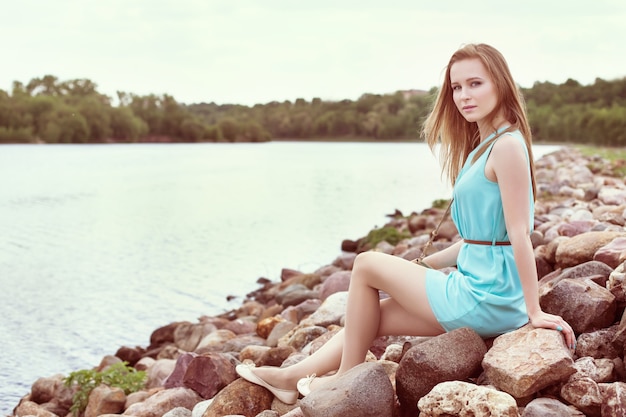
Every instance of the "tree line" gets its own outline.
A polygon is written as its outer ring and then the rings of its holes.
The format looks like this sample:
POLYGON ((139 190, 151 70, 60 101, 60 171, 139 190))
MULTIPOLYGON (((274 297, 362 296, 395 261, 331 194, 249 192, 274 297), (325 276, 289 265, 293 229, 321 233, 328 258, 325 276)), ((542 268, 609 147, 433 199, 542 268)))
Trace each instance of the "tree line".
MULTIPOLYGON (((320 99, 273 102, 251 106, 231 104, 202 103, 186 104, 177 102, 171 95, 138 95, 119 91, 115 99, 98 92, 96 84, 88 79, 61 80, 51 75, 32 79, 26 84, 15 80, 11 92, 0 90, 0 143, 97 143, 120 142, 258 142, 272 140, 344 140, 348 139, 381 141, 418 139, 421 125, 431 108, 437 89, 400 91, 388 94, 364 94, 356 100, 326 101, 320 99)), ((626 77, 609 81, 597 78, 593 84, 583 85, 571 78, 561 84, 537 82, 531 88, 522 88, 535 141, 570 142, 609 146, 626 146, 626 77)))

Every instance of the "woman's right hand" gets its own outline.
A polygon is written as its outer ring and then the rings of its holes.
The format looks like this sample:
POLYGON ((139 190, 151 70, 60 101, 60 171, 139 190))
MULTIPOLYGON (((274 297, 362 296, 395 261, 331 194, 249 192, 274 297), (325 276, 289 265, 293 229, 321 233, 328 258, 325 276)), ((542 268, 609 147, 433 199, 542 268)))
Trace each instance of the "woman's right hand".
POLYGON ((576 336, 572 328, 562 317, 544 312, 540 310, 538 313, 529 318, 533 327, 550 329, 561 332, 563 334, 566 344, 570 349, 575 350, 576 346, 576 336))

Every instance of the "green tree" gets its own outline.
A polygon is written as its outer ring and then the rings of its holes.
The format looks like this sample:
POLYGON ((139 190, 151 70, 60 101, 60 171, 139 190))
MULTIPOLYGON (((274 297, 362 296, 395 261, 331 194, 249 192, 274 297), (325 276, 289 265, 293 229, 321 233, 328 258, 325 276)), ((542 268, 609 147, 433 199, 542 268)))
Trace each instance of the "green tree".
POLYGON ((148 127, 145 121, 136 116, 129 107, 116 107, 111 109, 110 114, 110 124, 112 137, 117 140, 120 140, 126 142, 136 142, 141 137, 147 135, 148 131, 148 127))
POLYGON ((243 136, 244 140, 252 142, 264 142, 270 140, 270 135, 258 122, 254 121, 248 121, 243 127, 243 136))
POLYGON ((62 106, 58 106, 52 113, 46 113, 43 123, 43 129, 40 133, 42 139, 48 143, 87 143, 89 139, 89 128, 86 120, 76 109, 66 105, 62 106))
POLYGON ((194 117, 187 117, 180 125, 180 134, 182 139, 193 142, 197 142, 202 141, 206 134, 206 126, 194 117))
POLYGON ((233 142, 238 139, 239 131, 239 126, 237 122, 232 118, 225 118, 220 120, 217 125, 219 129, 224 140, 228 141, 233 142))
POLYGON ((60 91, 60 87, 58 83, 58 77, 51 75, 47 75, 42 78, 33 78, 26 86, 26 90, 28 95, 32 96, 39 95, 43 95, 52 96, 59 95, 60 91))
POLYGON ((164 132, 162 128, 163 122, 163 112, 160 106, 160 98, 155 95, 141 96, 133 95, 129 106, 133 113, 142 119, 146 124, 148 128, 148 135, 160 135, 164 132))
POLYGON ((161 129, 160 133, 173 138, 184 137, 181 128, 182 123, 186 120, 186 115, 182 108, 172 96, 166 94, 160 99, 161 119, 161 129))
POLYGON ((88 127, 88 136, 91 141, 104 141, 112 136, 111 119, 111 107, 108 105, 103 103, 97 96, 92 95, 82 99, 77 106, 80 113, 85 119, 88 127))
POLYGON ((20 123, 16 112, 15 101, 6 91, 0 89, 0 143, 29 143, 34 141, 34 137, 32 124, 32 120, 25 111, 20 119, 24 122, 20 123))

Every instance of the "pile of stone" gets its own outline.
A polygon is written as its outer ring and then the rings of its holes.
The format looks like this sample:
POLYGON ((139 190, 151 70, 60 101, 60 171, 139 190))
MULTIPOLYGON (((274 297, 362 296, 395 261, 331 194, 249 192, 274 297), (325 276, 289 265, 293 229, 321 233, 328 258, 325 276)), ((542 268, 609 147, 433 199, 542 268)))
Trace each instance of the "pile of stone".
MULTIPOLYGON (((142 391, 126 395, 121 389, 100 385, 90 395, 85 417, 122 415, 141 417, 303 416, 307 417, 354 416, 621 416, 626 415, 626 369, 624 363, 626 340, 626 229, 626 186, 623 178, 613 175, 609 162, 583 156, 572 148, 564 148, 537 161, 538 200, 532 237, 539 276, 540 304, 545 311, 562 316, 577 333, 576 351, 566 348, 560 332, 528 326, 487 341, 466 327, 432 338, 398 336, 375 339, 366 362, 292 405, 281 403, 267 390, 237 377, 234 366, 246 360, 262 365, 288 366, 311 354, 342 328, 350 273, 356 253, 345 251, 331 264, 309 273, 284 269, 280 283, 260 280, 260 289, 250 293, 239 309, 214 317, 202 317, 196 322, 175 322, 154 331, 148 347, 122 347, 113 355, 103 358, 98 370, 122 360, 147 373, 147 385, 142 391)), ((66 416, 71 405, 72 389, 63 386, 63 374, 37 380, 13 412, 15 416, 66 416)), ((387 224, 413 236, 395 245, 383 242, 372 248, 411 260, 420 254, 433 227, 440 221, 444 210, 432 208, 409 216, 393 216, 387 224)), ((438 250, 460 239, 452 222, 445 221, 432 248, 438 250)), ((355 242, 344 242, 343 248, 356 247, 355 242)))

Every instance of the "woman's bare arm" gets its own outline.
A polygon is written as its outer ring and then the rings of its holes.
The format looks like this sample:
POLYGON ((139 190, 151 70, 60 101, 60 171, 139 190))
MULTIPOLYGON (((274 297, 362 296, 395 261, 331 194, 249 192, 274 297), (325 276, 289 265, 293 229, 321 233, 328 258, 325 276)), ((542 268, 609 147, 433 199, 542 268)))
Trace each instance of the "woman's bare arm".
POLYGON ((425 257, 423 261, 429 266, 435 269, 443 269, 441 268, 456 266, 458 254, 463 241, 461 240, 456 242, 450 246, 442 250, 425 257))
POLYGON ((575 345, 575 335, 570 326, 560 317, 543 312, 539 304, 538 285, 538 279, 534 254, 532 244, 530 240, 530 196, 528 192, 530 185, 530 179, 528 173, 528 162, 524 145, 511 135, 505 135, 496 142, 489 157, 485 170, 487 178, 497 181, 502 197, 502 201, 507 232, 512 245, 516 264, 522 285, 529 318, 533 326, 555 329, 562 329, 567 345, 571 347, 575 345))

